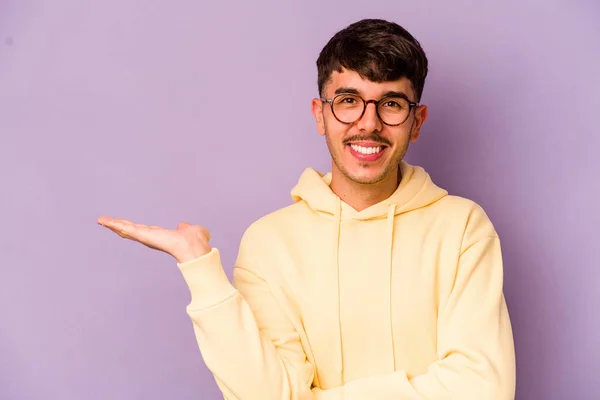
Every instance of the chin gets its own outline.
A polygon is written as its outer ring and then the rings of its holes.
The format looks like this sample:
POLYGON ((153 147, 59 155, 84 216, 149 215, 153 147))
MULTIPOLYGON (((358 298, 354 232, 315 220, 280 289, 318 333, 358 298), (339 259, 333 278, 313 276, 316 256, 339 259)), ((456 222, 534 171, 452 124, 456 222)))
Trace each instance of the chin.
POLYGON ((347 178, 356 183, 363 184, 375 184, 380 182, 385 179, 387 174, 385 172, 378 169, 377 171, 373 170, 374 171, 363 171, 356 173, 349 172, 345 174, 347 178))
POLYGON ((338 153, 332 153, 334 165, 339 172, 348 180, 354 183, 367 185, 376 184, 388 178, 394 169, 390 165, 391 160, 388 154, 383 154, 377 161, 367 161, 359 160, 348 152, 342 152, 338 153))

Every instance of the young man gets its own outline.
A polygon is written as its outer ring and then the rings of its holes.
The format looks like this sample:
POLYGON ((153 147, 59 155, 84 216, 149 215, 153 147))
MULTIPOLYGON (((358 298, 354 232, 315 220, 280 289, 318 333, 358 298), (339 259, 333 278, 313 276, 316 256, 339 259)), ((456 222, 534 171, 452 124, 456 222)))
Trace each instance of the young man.
POLYGON ((483 209, 470 200, 453 196, 434 184, 423 168, 402 161, 410 142, 416 141, 427 116, 427 106, 419 104, 427 71, 427 59, 418 42, 399 25, 381 20, 362 20, 337 33, 322 51, 317 61, 319 96, 311 104, 318 132, 325 137, 332 157, 332 173, 325 175, 307 168, 292 191, 293 204, 268 215, 251 225, 242 238, 232 285, 223 271, 218 250, 209 246, 209 234, 202 227, 181 223, 175 231, 104 217, 98 221, 122 236, 174 255, 193 296, 188 308, 201 353, 226 399, 292 399, 505 400, 515 398, 515 362, 511 326, 503 294, 503 268, 499 238, 483 209))

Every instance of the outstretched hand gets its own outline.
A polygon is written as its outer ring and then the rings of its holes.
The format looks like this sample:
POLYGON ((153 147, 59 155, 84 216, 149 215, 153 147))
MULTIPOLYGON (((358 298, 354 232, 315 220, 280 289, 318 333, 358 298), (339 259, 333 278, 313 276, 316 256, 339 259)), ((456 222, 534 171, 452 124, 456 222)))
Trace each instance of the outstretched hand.
POLYGON ((168 229, 157 226, 150 226, 139 224, 123 219, 116 219, 111 217, 103 216, 97 219, 98 224, 111 230, 123 238, 138 242, 150 248, 164 252, 171 255, 180 263, 182 263, 202 256, 209 253, 211 249, 209 244, 210 234, 204 227, 183 222, 179 223, 175 230, 168 229))

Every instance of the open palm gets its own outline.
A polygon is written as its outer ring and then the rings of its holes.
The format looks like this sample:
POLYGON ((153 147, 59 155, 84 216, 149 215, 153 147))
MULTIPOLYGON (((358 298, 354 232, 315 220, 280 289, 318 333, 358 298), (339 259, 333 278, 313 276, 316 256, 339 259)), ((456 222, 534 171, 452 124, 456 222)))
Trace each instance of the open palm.
POLYGON ((117 219, 107 216, 103 216, 97 219, 98 224, 103 226, 111 230, 124 238, 138 242, 150 248, 158 250, 169 254, 176 258, 179 262, 184 262, 190 259, 204 255, 210 251, 210 247, 208 243, 210 236, 209 232, 203 227, 196 225, 192 225, 185 222, 180 223, 175 230, 168 229, 157 226, 151 226, 139 224, 123 219, 117 219))

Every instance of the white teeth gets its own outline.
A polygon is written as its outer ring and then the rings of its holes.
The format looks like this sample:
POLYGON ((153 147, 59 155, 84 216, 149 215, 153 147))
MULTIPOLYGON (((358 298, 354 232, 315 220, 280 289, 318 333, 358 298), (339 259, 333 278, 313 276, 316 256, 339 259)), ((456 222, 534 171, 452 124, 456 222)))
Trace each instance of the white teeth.
POLYGON ((368 155, 378 153, 382 150, 382 146, 374 147, 365 147, 352 144, 351 145, 352 149, 362 154, 364 154, 368 155))

